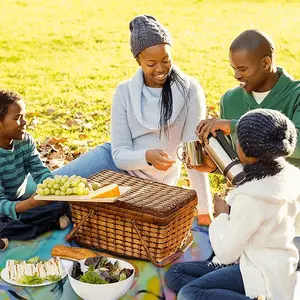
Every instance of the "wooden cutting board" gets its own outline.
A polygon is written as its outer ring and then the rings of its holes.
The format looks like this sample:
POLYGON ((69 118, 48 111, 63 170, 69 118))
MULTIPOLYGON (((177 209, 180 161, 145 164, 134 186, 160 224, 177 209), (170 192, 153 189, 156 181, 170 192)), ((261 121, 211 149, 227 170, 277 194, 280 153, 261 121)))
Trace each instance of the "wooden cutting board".
MULTIPOLYGON (((83 196, 78 195, 60 196, 51 195, 43 196, 39 195, 34 195, 34 200, 56 201, 60 201, 77 202, 99 202, 112 203, 116 201, 119 197, 101 198, 91 198, 90 195, 81 195, 83 196)), ((125 186, 119 186, 120 194, 122 195, 128 191, 129 191, 131 187, 125 186)))

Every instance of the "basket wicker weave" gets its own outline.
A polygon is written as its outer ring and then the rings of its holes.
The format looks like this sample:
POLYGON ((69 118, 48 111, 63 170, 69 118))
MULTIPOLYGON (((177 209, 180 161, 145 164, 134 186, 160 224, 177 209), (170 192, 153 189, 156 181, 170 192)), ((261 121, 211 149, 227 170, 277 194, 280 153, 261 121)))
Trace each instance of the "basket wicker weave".
POLYGON ((91 247, 107 251, 118 255, 149 260, 156 266, 162 266, 179 257, 186 248, 192 243, 193 239, 190 231, 197 201, 196 191, 171 186, 106 170, 92 176, 88 180, 92 182, 98 182, 102 186, 113 183, 123 186, 131 186, 130 190, 117 199, 115 203, 70 202, 71 206, 74 228, 68 236, 67 240, 75 238, 78 243, 87 247, 91 247))

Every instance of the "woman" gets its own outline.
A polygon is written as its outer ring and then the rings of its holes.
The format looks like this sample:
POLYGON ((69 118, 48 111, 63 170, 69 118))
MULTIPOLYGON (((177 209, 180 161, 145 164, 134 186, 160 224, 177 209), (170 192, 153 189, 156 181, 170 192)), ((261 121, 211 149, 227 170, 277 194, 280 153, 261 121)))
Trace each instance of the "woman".
MULTIPOLYGON (((134 57, 140 67, 132 78, 118 85, 113 98, 111 117, 111 144, 107 143, 98 147, 58 170, 56 174, 78 175, 87 177, 94 173, 107 169, 119 172, 125 172, 131 175, 154 180, 171 185, 176 185, 180 175, 181 164, 176 155, 177 149, 183 141, 196 140, 195 129, 200 120, 205 118, 206 110, 205 96, 201 87, 197 81, 184 74, 173 64, 171 54, 171 39, 169 34, 153 16, 141 15, 133 19, 129 26, 131 34, 131 50, 134 57)), ((199 222, 203 224, 210 224, 211 201, 209 184, 207 175, 193 170, 187 170, 192 186, 197 192, 199 201, 198 210, 200 216, 199 222)))
POLYGON ((296 279, 296 269, 299 258, 298 252, 293 242, 295 234, 296 218, 299 213, 300 188, 299 184, 300 170, 287 162, 285 158, 293 153, 296 147, 297 133, 295 126, 288 118, 278 111, 266 109, 255 109, 243 115, 237 125, 237 150, 239 158, 244 165, 246 180, 228 194, 227 203, 217 196, 214 202, 217 217, 212 221, 209 231, 211 244, 217 258, 210 262, 190 262, 175 264, 168 271, 166 275, 167 285, 174 291, 179 293, 177 299, 192 300, 230 300, 262 299, 273 300, 291 300, 296 279))

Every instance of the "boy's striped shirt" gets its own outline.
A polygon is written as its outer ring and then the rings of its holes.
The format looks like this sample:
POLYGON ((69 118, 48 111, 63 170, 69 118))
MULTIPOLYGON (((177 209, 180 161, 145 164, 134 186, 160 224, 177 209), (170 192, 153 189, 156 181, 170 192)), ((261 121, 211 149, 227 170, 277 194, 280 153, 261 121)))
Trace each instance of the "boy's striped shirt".
POLYGON ((4 214, 13 219, 17 219, 17 214, 15 210, 15 207, 18 201, 24 200, 24 196, 26 189, 27 177, 29 173, 32 175, 33 179, 37 184, 42 182, 45 178, 53 176, 50 170, 44 165, 36 148, 34 140, 30 135, 26 133, 23 140, 13 140, 13 148, 10 150, 0 148, 0 214, 4 214))

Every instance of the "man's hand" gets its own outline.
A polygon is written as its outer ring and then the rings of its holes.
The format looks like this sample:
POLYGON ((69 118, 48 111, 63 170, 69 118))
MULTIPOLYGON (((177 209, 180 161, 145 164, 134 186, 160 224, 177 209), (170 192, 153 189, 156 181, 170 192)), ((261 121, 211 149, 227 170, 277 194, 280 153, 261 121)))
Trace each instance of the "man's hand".
POLYGON ((229 214, 230 210, 230 206, 226 203, 226 201, 221 198, 221 197, 216 194, 215 193, 213 201, 214 207, 214 216, 216 217, 222 213, 224 213, 229 214))
POLYGON ((211 119, 206 119, 201 121, 198 125, 196 129, 196 134, 198 137, 200 141, 200 143, 203 143, 208 144, 208 136, 210 133, 214 136, 216 136, 215 130, 222 130, 225 135, 229 135, 231 132, 230 126, 231 122, 231 120, 226 120, 214 118, 211 119))
POLYGON ((162 171, 166 171, 167 170, 176 162, 169 154, 162 150, 158 149, 154 149, 150 150, 147 150, 146 153, 146 158, 147 162, 152 164, 155 168, 162 171))

